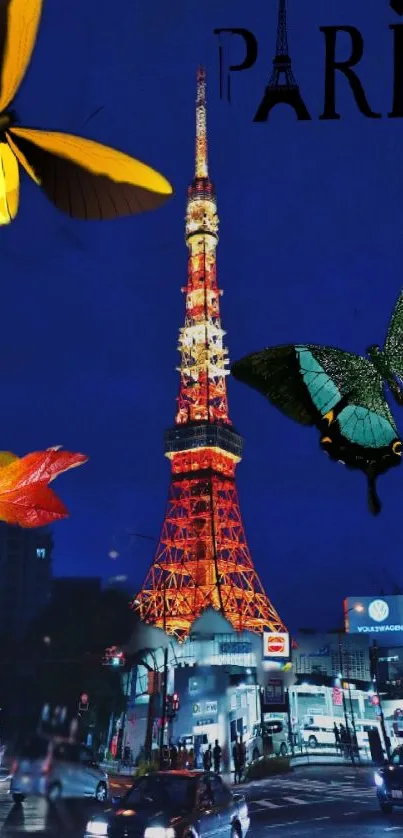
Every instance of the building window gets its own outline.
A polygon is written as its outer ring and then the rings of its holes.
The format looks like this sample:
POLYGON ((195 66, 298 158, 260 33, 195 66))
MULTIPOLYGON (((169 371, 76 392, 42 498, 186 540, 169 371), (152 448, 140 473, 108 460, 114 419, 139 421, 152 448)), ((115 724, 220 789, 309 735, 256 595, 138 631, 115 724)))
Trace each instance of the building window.
POLYGON ((42 558, 42 559, 46 557, 46 549, 44 548, 36 548, 36 552, 37 558, 42 558))

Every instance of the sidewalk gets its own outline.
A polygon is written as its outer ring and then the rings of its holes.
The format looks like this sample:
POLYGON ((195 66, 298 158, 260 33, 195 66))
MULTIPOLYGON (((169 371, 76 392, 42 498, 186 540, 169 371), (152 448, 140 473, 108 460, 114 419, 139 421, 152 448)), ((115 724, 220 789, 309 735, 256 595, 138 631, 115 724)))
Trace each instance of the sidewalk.
MULTIPOLYGON (((290 767, 291 771, 295 768, 312 765, 343 766, 369 769, 373 764, 369 754, 360 754, 360 759, 354 758, 354 767, 351 759, 332 753, 311 753, 296 754, 293 758, 290 754, 290 767)), ((108 761, 101 764, 102 768, 107 771, 110 775, 118 777, 129 777, 134 780, 136 773, 136 767, 130 768, 121 765, 120 761, 108 761)), ((240 788, 245 786, 252 782, 258 782, 258 780, 249 781, 245 781, 239 784, 234 784, 234 773, 225 772, 220 775, 226 784, 231 786, 235 789, 239 786, 240 788)), ((277 774, 269 775, 264 779, 268 780, 272 776, 281 776, 280 772, 277 774)))

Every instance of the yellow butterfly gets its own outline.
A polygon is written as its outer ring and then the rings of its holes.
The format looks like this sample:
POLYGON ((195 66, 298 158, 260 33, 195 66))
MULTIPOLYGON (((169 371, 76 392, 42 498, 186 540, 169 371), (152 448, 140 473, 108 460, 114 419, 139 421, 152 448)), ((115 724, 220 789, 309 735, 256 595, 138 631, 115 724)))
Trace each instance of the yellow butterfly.
POLYGON ((44 0, 0 0, 0 224, 9 224, 17 214, 19 200, 19 163, 43 190, 56 207, 73 217, 84 219, 105 219, 134 214, 160 207, 173 193, 172 187, 163 176, 143 163, 111 148, 83 138, 58 132, 44 131, 17 127, 10 106, 24 77, 34 46, 44 0))

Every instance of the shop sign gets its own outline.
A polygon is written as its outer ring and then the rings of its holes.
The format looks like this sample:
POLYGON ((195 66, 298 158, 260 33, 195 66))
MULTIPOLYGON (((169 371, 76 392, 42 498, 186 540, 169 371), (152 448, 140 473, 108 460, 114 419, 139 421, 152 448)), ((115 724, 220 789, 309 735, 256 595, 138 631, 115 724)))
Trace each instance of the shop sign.
POLYGON ((263 658, 266 659, 277 658, 288 659, 290 656, 290 637, 288 632, 272 632, 264 631, 263 636, 263 658))
POLYGON ((332 691, 332 701, 334 706, 341 706, 343 702, 343 694, 341 689, 337 687, 334 687, 332 691))
POLYGON ((218 710, 218 705, 217 701, 206 701, 208 700, 196 703, 193 704, 192 711, 193 715, 202 715, 217 714, 218 710))

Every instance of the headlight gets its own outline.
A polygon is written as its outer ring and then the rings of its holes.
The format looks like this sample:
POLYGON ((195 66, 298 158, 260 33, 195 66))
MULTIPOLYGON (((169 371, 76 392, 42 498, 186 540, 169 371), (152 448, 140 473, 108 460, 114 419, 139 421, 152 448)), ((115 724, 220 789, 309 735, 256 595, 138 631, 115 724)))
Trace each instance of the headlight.
POLYGON ((384 784, 384 780, 382 776, 377 772, 375 772, 374 777, 375 782, 376 786, 380 787, 384 784))
POLYGON ((108 823, 104 821, 98 821, 94 820, 88 822, 86 826, 86 833, 95 836, 107 836, 108 832, 108 823))
POLYGON ((175 830, 171 827, 166 828, 158 826, 153 827, 148 827, 145 829, 144 838, 175 838, 175 830))

